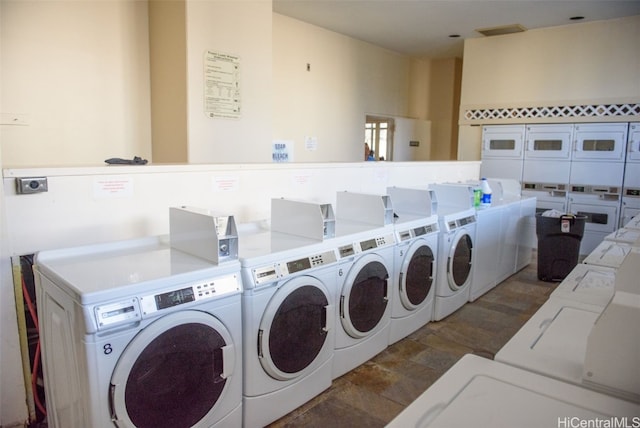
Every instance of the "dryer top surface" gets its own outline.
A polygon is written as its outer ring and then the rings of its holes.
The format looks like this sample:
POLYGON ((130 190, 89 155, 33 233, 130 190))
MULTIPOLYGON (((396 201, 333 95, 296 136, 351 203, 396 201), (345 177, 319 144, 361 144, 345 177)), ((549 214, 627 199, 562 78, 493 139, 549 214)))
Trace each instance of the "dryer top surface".
POLYGON ((78 299, 83 300, 83 296, 94 295, 122 288, 122 294, 127 295, 186 282, 218 277, 240 271, 239 262, 234 260, 217 265, 205 260, 171 248, 166 241, 156 238, 141 239, 107 244, 41 252, 36 256, 36 268, 78 299))

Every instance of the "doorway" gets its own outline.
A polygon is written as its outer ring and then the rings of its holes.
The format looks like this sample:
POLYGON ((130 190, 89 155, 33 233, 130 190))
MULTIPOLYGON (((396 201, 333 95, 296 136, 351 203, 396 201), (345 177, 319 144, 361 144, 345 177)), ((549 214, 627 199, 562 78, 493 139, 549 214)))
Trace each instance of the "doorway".
POLYGON ((378 161, 393 161, 393 137, 395 125, 393 118, 366 115, 365 132, 365 143, 368 144, 373 152, 373 158, 378 161))

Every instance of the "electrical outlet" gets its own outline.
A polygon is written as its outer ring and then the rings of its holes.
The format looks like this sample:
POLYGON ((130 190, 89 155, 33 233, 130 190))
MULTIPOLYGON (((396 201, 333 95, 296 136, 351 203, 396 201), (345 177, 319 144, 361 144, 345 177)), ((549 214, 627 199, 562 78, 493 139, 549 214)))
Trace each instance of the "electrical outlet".
POLYGON ((48 183, 46 177, 17 177, 16 180, 16 188, 18 194, 29 194, 47 192, 48 190, 48 183))

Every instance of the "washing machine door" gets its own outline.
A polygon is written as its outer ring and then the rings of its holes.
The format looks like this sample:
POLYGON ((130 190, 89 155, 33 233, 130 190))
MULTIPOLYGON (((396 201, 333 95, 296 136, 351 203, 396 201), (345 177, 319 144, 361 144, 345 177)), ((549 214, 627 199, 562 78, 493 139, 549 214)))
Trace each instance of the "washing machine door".
POLYGON ((447 263, 447 271, 448 283, 451 290, 456 291, 463 287, 467 283, 470 278, 472 265, 472 250, 473 244, 470 236, 464 229, 455 235, 452 242, 448 256, 447 263))
POLYGON ((258 356, 263 369, 274 379, 286 381, 305 375, 309 371, 314 370, 320 362, 325 361, 322 357, 328 354, 333 345, 328 338, 334 315, 330 294, 326 286, 315 277, 301 276, 287 282, 279 288, 269 302, 262 317, 258 334, 258 356))
POLYGON ((405 254, 402 265, 399 272, 399 293, 401 302, 404 308, 408 310, 414 310, 420 307, 427 299, 431 291, 434 280, 434 267, 435 257, 433 249, 423 240, 417 240, 410 245, 405 254))
POLYGON ((110 402, 112 418, 118 427, 155 428, 208 427, 218 404, 224 399, 227 378, 233 374, 235 357, 235 351, 230 333, 218 319, 207 313, 195 310, 187 310, 169 314, 150 324, 136 335, 121 354, 112 376, 110 388, 110 402))
POLYGON ((340 318, 343 328, 348 335, 358 339, 368 336, 379 324, 387 310, 389 298, 389 289, 388 285, 389 273, 383 258, 376 254, 367 254, 356 261, 349 271, 344 281, 340 296, 340 318))

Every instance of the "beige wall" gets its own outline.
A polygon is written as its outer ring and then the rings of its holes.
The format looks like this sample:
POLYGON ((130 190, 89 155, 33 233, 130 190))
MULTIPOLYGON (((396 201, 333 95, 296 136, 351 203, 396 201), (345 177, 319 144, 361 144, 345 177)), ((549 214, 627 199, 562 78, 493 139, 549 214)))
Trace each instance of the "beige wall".
POLYGON ((462 62, 458 58, 431 60, 431 70, 429 108, 432 125, 432 135, 431 160, 455 160, 457 156, 457 113, 459 106, 459 100, 462 62))
POLYGON ((274 122, 273 139, 293 141, 295 145, 295 160, 300 162, 343 161, 361 161, 365 118, 366 114, 389 116, 406 116, 408 112, 409 74, 410 62, 409 58, 345 36, 274 13, 273 20, 274 93, 273 100, 274 122), (317 148, 310 150, 305 149, 304 140, 307 136, 317 138, 317 148))
MULTIPOLYGON (((575 117, 558 118, 466 120, 464 114, 466 109, 487 108, 524 107, 632 103, 640 103, 640 16, 627 18, 576 24, 509 35, 465 40, 465 51, 463 68, 460 112, 459 151, 458 160, 480 160, 480 132, 468 127, 485 123, 576 122, 575 117)), ((633 120, 632 116, 615 118, 581 117, 578 121, 633 120)))
POLYGON ((271 162, 271 137, 273 122, 271 99, 273 94, 272 37, 272 1, 256 0, 237 1, 233 0, 215 1, 188 0, 186 10, 187 28, 188 159, 190 163, 271 162), (209 118, 204 113, 204 55, 207 50, 239 57, 240 65, 240 82, 241 116, 237 119, 209 118))
POLYGON ((150 157, 150 119, 147 2, 129 1, 72 2, 68 1, 19 1, 3 0, 0 4, 1 9, 0 38, 2 59, 2 114, 22 115, 27 126, 0 126, 2 160, 4 165, 55 165, 100 164, 108 157, 150 157))
POLYGON ((465 40, 465 50, 461 102, 461 109, 472 106, 552 105, 585 104, 604 102, 616 102, 637 101, 640 97, 640 47, 640 16, 627 18, 592 22, 528 31, 518 34, 465 40))
POLYGON ((149 4, 149 42, 151 101, 152 158, 154 163, 179 162, 188 162, 187 81, 187 59, 186 0, 175 1, 151 0, 149 4))
MULTIPOLYGON (((293 140, 295 162, 351 161, 360 159, 365 114, 405 117, 409 116, 410 58, 273 13, 270 1, 196 1, 151 3, 150 14, 144 1, 102 2, 72 2, 62 1, 30 2, 2 1, 2 59, 3 113, 21 114, 27 126, 0 126, 4 166, 99 165, 108 157, 130 158, 136 155, 158 162, 218 163, 223 162, 270 162, 272 140, 293 140), (243 113, 240 119, 210 119, 203 112, 204 56, 206 49, 238 56, 241 62, 241 92, 243 113), (179 6, 180 13, 154 14, 169 5, 179 6), (314 137, 318 144, 310 151, 304 143, 306 137, 314 137), (161 33, 168 28, 177 33, 173 39, 161 33)), ((429 90, 423 74, 420 119, 428 119, 424 107, 429 90)))

